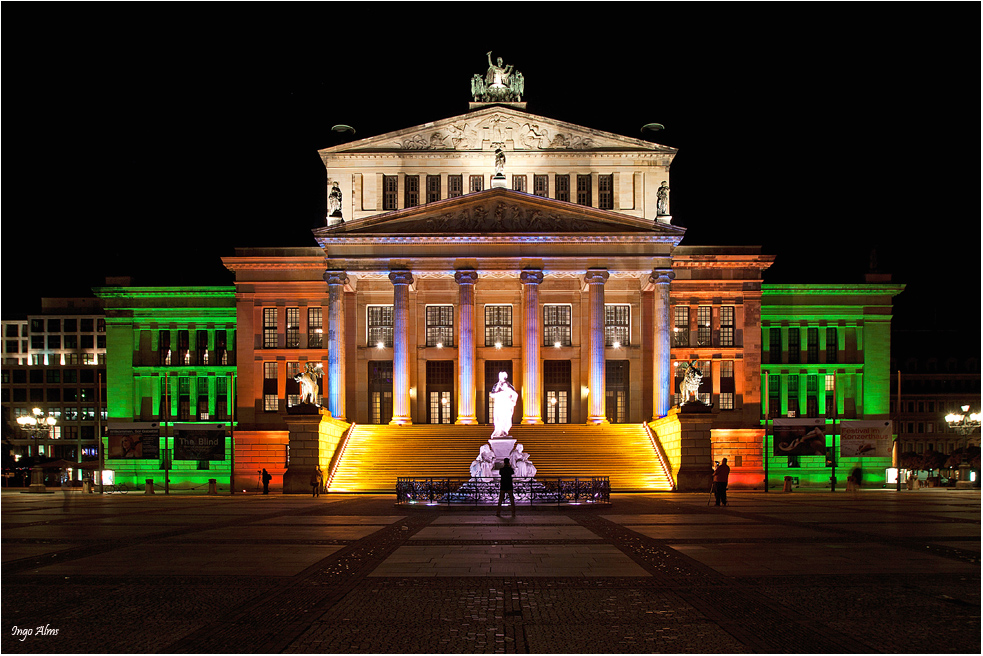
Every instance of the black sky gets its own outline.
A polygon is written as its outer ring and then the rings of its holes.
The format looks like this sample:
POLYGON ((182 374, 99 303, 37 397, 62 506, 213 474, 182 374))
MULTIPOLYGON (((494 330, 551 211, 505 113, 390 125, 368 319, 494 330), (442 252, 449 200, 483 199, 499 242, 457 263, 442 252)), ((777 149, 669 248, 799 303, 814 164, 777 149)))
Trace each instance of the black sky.
POLYGON ((955 296, 969 297, 971 319, 980 312, 980 52, 978 4, 876 4, 450 3, 278 4, 28 5, 6 4, 8 54, 4 67, 4 219, 2 223, 2 312, 5 319, 36 310, 40 297, 82 295, 109 275, 132 275, 137 284, 231 284, 219 258, 239 246, 315 246, 310 230, 324 224, 324 171, 316 150, 336 143, 331 125, 348 123, 362 138, 467 112, 470 75, 485 71, 487 50, 524 72, 528 112, 637 138, 644 123, 664 123, 655 140, 680 149, 671 169, 673 222, 688 228, 684 244, 759 244, 778 257, 766 282, 861 282, 875 248, 878 266, 909 287, 897 300, 896 321, 913 325, 944 321, 955 296))

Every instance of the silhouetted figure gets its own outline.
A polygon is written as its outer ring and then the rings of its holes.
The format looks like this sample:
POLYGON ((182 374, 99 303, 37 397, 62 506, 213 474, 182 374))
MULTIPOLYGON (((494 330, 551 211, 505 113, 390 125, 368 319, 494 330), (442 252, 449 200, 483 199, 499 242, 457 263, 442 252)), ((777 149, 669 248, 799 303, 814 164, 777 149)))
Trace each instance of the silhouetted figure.
POLYGON ((507 459, 503 462, 503 466, 500 472, 500 490, 498 502, 498 508, 496 516, 501 517, 501 508, 505 495, 508 494, 511 508, 511 514, 514 519, 515 515, 515 502, 513 488, 513 478, 514 470, 507 459))
POLYGON ((323 484, 323 474, 318 465, 316 466, 311 478, 310 483, 312 487, 312 497, 319 497, 320 492, 323 484))
POLYGON ((727 458, 723 458, 720 465, 714 470, 713 479, 713 485, 716 503, 715 506, 727 505, 727 501, 726 494, 730 468, 727 464, 727 458))
POLYGON ((269 494, 269 484, 272 479, 272 475, 264 468, 262 471, 263 494, 269 494))

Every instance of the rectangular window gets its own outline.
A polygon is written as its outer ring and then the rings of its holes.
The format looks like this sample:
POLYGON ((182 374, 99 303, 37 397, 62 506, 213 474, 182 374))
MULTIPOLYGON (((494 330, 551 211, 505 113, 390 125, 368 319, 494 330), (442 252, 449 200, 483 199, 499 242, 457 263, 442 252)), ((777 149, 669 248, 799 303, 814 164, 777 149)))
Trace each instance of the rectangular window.
POLYGON ((566 201, 570 201, 570 175, 555 175, 556 197, 555 195, 556 200, 566 201))
POLYGON ((799 387, 799 379, 798 375, 793 374, 788 376, 787 399, 787 411, 795 414, 791 416, 798 416, 799 412, 799 401, 798 397, 799 387))
POLYGON ((300 374, 302 370, 300 362, 286 362, 285 395, 288 407, 294 406, 300 404, 300 383, 293 379, 300 374))
POLYGON ((294 307, 288 307, 286 310, 286 348, 291 348, 295 349, 300 347, 300 308, 294 307))
POLYGON ((308 307, 308 348, 322 348, 323 324, 322 307, 308 307))
POLYGON ((512 189, 516 191, 527 192, 527 176, 523 175, 513 175, 512 180, 512 189))
POLYGON ((481 175, 470 175, 469 178, 469 186, 470 192, 478 192, 482 191, 484 187, 483 183, 485 178, 481 175))
POLYGON ((209 364, 208 337, 207 330, 196 330, 196 346, 195 350, 196 358, 196 363, 200 365, 205 365, 209 364))
POLYGON ((216 377, 216 408, 215 419, 219 421, 225 421, 229 419, 228 400, 229 379, 224 376, 216 377))
POLYGON ((711 306, 699 306, 697 318, 698 327, 697 334, 697 346, 711 346, 711 322, 712 310, 711 306))
POLYGON ((463 195, 463 175, 448 175, 448 198, 459 197, 463 195))
POLYGON ((833 327, 828 327, 826 330, 826 363, 837 363, 838 359, 838 335, 837 328, 833 327))
POLYGON ((800 341, 801 331, 797 326, 789 327, 788 334, 788 363, 798 364, 801 363, 801 348, 800 341))
POLYGON ((264 376, 263 387, 264 411, 269 412, 276 412, 279 410, 278 397, 278 367, 277 362, 264 362, 264 376))
POLYGON ((721 347, 731 347, 735 345, 735 308, 732 306, 721 306, 720 311, 719 342, 721 347))
POLYGON ((178 390, 179 388, 178 405, 178 421, 192 421, 191 408, 191 398, 190 394, 191 386, 191 378, 184 375, 179 378, 178 390))
POLYGON ((485 305, 485 347, 512 347, 512 305, 485 305))
POLYGON ((598 194, 598 207, 601 209, 614 210, 614 194, 613 175, 600 175, 598 178, 598 194))
POLYGON ((453 345, 453 324, 454 306, 426 306, 426 345, 430 347, 447 347, 453 345))
POLYGON ((782 351, 781 328, 774 327, 769 329, 769 363, 774 364, 782 364, 782 351))
POLYGON ((630 342, 630 305, 616 304, 605 304, 605 324, 604 328, 605 336, 605 346, 617 348, 621 347, 628 346, 630 342))
POLYGON ((592 205, 592 192, 591 175, 577 175, 576 177, 577 188, 576 193, 576 203, 581 205, 590 206, 592 205))
POLYGON ((64 349, 78 349, 78 336, 74 334, 69 334, 64 336, 64 349))
POLYGON ((158 336, 158 364, 164 366, 168 366, 172 364, 172 360, 170 332, 169 330, 160 330, 158 336))
POLYGON ((819 349, 818 328, 808 328, 807 331, 807 363, 814 364, 819 362, 819 349))
POLYGON ((80 322, 80 328, 81 332, 93 332, 94 328, 94 323, 93 319, 87 319, 83 318, 80 322))
POLYGON ((543 305, 544 317, 544 346, 572 346, 572 309, 570 305, 543 305))
POLYGON ((426 175, 426 203, 431 203, 439 201, 441 198, 441 180, 439 175, 426 175))
POLYGON ((833 374, 827 374, 825 377, 825 391, 826 389, 825 415, 827 418, 834 417, 836 413, 836 403, 835 390, 836 384, 835 380, 836 376, 833 374))
POLYGON ((534 175, 534 188, 533 192, 535 196, 548 197, 549 195, 549 179, 548 175, 534 175))
POLYGON ((689 346, 689 337, 690 333, 689 326, 689 306, 677 305, 674 309, 673 346, 676 347, 685 346, 689 346))
POLYGON ((734 375, 734 361, 723 360, 719 362, 719 367, 720 387, 718 395, 718 404, 720 410, 735 410, 735 393, 736 389, 734 375))
POLYGON ((277 308, 263 308, 263 348, 276 348, 278 344, 277 335, 277 308))
POLYGON ((371 347, 388 348, 393 348, 393 306, 390 305, 386 306, 367 306, 368 340, 367 345, 371 347))
POLYGON ((393 176, 383 175, 383 210, 396 210, 398 205, 398 176, 393 176))
POLYGON ((812 418, 818 417, 818 375, 807 375, 807 403, 806 416, 812 418))
POLYGON ((780 398, 781 380, 781 376, 776 374, 768 377, 768 417, 775 418, 781 417, 781 402, 780 398))
POLYGON ((50 335, 47 337, 48 347, 50 349, 61 349, 61 335, 50 335))
POLYGON ((420 180, 419 176, 406 175, 404 182, 404 208, 413 207, 420 204, 420 180))
POLYGON ((76 319, 69 319, 67 318, 63 320, 63 326, 64 332, 76 332, 78 323, 76 319))
POLYGON ((197 419, 200 421, 207 421, 210 419, 208 385, 209 379, 206 377, 197 377, 197 419))
POLYGON ((48 319, 47 324, 47 332, 51 333, 54 332, 61 332, 61 323, 60 319, 48 319))
POLYGON ((33 333, 44 332, 44 321, 41 319, 31 319, 30 326, 31 326, 30 330, 32 334, 33 333))

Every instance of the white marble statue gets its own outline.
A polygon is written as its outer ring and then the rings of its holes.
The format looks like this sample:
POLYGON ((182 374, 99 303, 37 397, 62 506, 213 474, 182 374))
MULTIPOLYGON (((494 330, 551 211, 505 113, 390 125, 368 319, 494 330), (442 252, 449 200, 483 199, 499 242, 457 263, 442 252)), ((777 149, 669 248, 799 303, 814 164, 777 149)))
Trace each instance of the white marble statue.
POLYGON ((531 463, 529 454, 524 452, 522 443, 518 443, 514 447, 513 451, 510 453, 509 458, 510 463, 515 472, 514 476, 521 479, 532 478, 536 476, 537 470, 535 466, 531 463))
POLYGON ((683 380, 680 386, 680 390, 682 398, 682 403, 699 402, 698 399, 699 388, 703 377, 702 372, 696 367, 695 361, 688 364, 683 380))
POLYGON ((499 380, 492 389, 490 395, 494 402, 494 415, 493 419, 495 428, 491 436, 492 438, 509 436, 512 425, 512 419, 514 408, 519 395, 507 380, 508 376, 506 372, 499 372, 499 380))
POLYGON ((317 378, 321 377, 323 372, 320 364, 308 362, 305 367, 304 371, 294 377, 295 382, 300 382, 301 399, 300 403, 308 403, 316 405, 319 394, 319 388, 317 378))
POLYGON ((480 476, 484 478, 491 477, 493 474, 495 461, 495 457, 491 447, 487 444, 483 444, 479 450, 479 455, 476 460, 480 460, 480 476))

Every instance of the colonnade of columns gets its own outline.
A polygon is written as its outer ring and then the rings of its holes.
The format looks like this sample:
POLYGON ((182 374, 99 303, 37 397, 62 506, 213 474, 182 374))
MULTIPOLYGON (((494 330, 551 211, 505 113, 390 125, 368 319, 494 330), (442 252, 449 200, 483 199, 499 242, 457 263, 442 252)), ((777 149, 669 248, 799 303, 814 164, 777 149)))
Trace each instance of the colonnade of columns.
MULTIPOLYGON (((520 272, 524 334, 522 345, 522 424, 542 424, 540 366, 540 350, 542 339, 542 319, 539 307, 539 287, 545 278, 542 270, 528 269, 520 272)), ((475 287, 479 275, 475 270, 458 270, 454 277, 458 285, 458 424, 477 424, 476 403, 475 287)), ((407 425, 412 423, 410 407, 410 342, 409 287, 414 281, 411 271, 402 270, 388 274, 394 288, 393 317, 393 425, 407 425)), ((589 345, 589 378, 588 423, 606 423, 605 380, 604 286, 610 275, 605 269, 589 269, 583 278, 588 287, 589 345)), ((325 375, 329 410, 334 417, 345 418, 344 383, 344 285, 349 281, 345 271, 326 271, 324 277, 329 291, 327 348, 328 352, 328 370, 325 375)), ((657 419, 668 414, 671 398, 669 288, 673 275, 671 269, 655 269, 649 279, 655 286, 654 311, 655 322, 654 361, 654 414, 657 419)))

